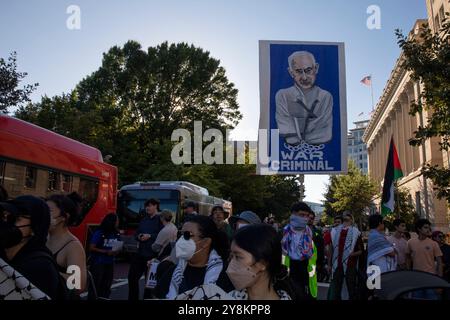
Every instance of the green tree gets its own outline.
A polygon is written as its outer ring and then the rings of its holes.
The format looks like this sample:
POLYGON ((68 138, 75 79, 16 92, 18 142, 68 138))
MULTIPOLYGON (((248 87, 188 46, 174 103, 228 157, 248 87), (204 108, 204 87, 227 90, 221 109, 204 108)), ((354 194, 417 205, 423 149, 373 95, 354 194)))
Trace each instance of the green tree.
POLYGON ((327 190, 325 194, 324 193, 325 200, 324 205, 325 209, 324 210, 325 214, 329 217, 333 217, 339 214, 342 214, 342 211, 339 211, 333 208, 332 204, 336 202, 337 200, 335 197, 335 192, 337 180, 337 176, 333 175, 331 176, 330 177, 329 183, 327 186, 327 190))
POLYGON ((174 129, 184 128, 192 132, 194 121, 202 121, 203 129, 216 128, 223 131, 234 128, 242 117, 237 102, 237 91, 233 83, 229 81, 219 60, 212 58, 207 51, 183 43, 170 45, 166 42, 143 51, 140 44, 134 41, 129 41, 122 47, 115 46, 104 54, 101 67, 81 81, 71 93, 51 98, 44 97, 41 102, 20 108, 16 116, 98 148, 105 155, 112 155, 111 163, 119 167, 119 182, 124 184, 148 178, 171 177, 180 179, 186 174, 195 174, 191 169, 180 169, 170 170, 171 135, 174 129))
POLYGON ((323 214, 321 217, 320 221, 321 221, 323 225, 328 226, 333 224, 333 220, 332 216, 331 216, 327 214, 323 214))
MULTIPOLYGON (((444 20, 440 32, 433 34, 426 24, 424 30, 418 38, 408 38, 404 36, 400 30, 396 30, 399 45, 403 52, 405 57, 402 67, 411 72, 411 76, 414 81, 420 81, 423 86, 423 91, 420 92, 418 101, 412 101, 411 112, 411 116, 426 110, 432 115, 428 118, 427 123, 419 127, 409 142, 412 146, 419 146, 423 144, 428 140, 434 137, 440 138, 440 149, 448 151, 450 146, 450 44, 449 40, 450 32, 450 21, 448 13, 444 20)), ((450 205, 450 169, 434 165, 426 164, 422 170, 425 177, 429 178, 433 181, 438 198, 445 198, 450 205)))
POLYGON ((267 192, 273 195, 265 199, 264 213, 272 213, 277 221, 282 221, 290 217, 290 208, 293 203, 299 200, 300 196, 299 183, 299 176, 283 176, 271 175, 266 177, 267 183, 267 192))
POLYGON ((26 85, 19 89, 20 82, 27 76, 27 72, 17 72, 17 52, 12 52, 6 61, 5 59, 0 57, 0 113, 8 113, 8 108, 20 106, 24 103, 31 102, 29 97, 38 85, 38 83, 26 85))
POLYGON ((330 205, 335 211, 342 211, 349 210, 353 215, 356 223, 361 227, 363 222, 365 222, 365 212, 372 202, 372 198, 376 195, 377 191, 376 185, 374 183, 367 175, 363 174, 359 168, 357 168, 353 161, 349 161, 348 166, 348 173, 344 175, 340 175, 336 176, 336 180, 333 197, 336 201, 330 205))
POLYGON ((394 213, 391 214, 385 217, 384 220, 387 221, 387 226, 390 230, 394 230, 392 223, 396 218, 400 218, 404 220, 407 225, 409 230, 412 230, 415 222, 418 217, 417 212, 412 204, 409 199, 409 190, 406 188, 399 188, 395 185, 394 194, 395 203, 394 208, 394 213))
POLYGON ((215 170, 214 178, 221 182, 221 192, 223 197, 233 202, 233 210, 236 214, 246 210, 251 210, 258 214, 262 217, 264 212, 266 211, 265 204, 267 199, 271 198, 273 195, 268 189, 268 177, 255 175, 256 168, 255 165, 247 164, 240 164, 228 165, 224 164, 214 166, 215 170))

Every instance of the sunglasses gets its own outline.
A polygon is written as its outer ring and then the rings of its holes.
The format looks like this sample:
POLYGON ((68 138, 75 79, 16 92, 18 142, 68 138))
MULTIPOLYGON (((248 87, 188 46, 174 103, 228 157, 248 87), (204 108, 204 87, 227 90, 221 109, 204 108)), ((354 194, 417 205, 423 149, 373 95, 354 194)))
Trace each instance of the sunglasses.
POLYGON ((177 237, 178 239, 182 237, 186 240, 188 240, 195 237, 196 235, 189 231, 178 231, 177 233, 177 237))

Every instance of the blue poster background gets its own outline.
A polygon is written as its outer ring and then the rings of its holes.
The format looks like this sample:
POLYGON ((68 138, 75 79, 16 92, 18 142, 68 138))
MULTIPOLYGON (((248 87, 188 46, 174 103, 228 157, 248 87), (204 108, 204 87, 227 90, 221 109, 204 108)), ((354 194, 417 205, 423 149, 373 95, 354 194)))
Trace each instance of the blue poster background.
MULTIPOLYGON (((341 139, 340 98, 339 94, 340 90, 339 85, 339 62, 338 45, 298 44, 270 44, 270 129, 277 129, 277 124, 275 118, 275 113, 276 109, 275 98, 276 93, 281 89, 291 87, 294 83, 288 72, 288 58, 294 51, 307 51, 313 54, 319 66, 319 70, 317 76, 315 84, 321 88, 330 92, 333 98, 333 109, 332 113, 333 119, 332 140, 325 144, 325 148, 321 150, 324 154, 323 160, 328 161, 328 165, 334 168, 334 171, 341 171, 341 139)), ((284 146, 283 139, 280 137, 280 161, 281 159, 281 151, 290 152, 284 146)), ((280 168, 279 172, 292 172, 280 168)), ((324 170, 319 170, 318 173, 324 170)))

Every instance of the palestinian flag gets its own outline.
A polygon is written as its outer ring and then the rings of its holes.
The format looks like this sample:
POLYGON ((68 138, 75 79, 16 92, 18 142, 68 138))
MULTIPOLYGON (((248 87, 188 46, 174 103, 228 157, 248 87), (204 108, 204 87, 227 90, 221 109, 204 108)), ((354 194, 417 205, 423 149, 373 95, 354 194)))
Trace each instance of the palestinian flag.
POLYGON ((394 184, 395 180, 399 179, 404 176, 401 167, 394 141, 392 136, 391 139, 389 151, 384 180, 382 199, 381 212, 382 216, 386 216, 394 211, 394 184))

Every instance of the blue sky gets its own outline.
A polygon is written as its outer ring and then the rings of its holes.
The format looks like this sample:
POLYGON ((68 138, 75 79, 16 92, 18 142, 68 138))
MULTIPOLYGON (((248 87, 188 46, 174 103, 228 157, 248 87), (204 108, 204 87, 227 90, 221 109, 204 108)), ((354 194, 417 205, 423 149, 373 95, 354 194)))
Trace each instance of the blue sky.
MULTIPOLYGON (((394 34, 396 27, 407 33, 412 28, 416 19, 426 18, 425 0, 307 0, 258 1, 254 0, 198 0, 140 1, 136 0, 110 1, 48 1, 2 0, 0 4, 0 56, 5 57, 12 51, 17 51, 19 70, 28 72, 27 83, 37 82, 41 84, 31 98, 39 102, 41 95, 53 96, 69 91, 84 77, 97 69, 101 65, 102 53, 114 45, 121 45, 130 39, 137 40, 143 47, 154 46, 164 41, 191 43, 210 51, 212 56, 221 60, 230 81, 234 82, 239 91, 239 101, 244 118, 234 132, 234 137, 240 140, 256 140, 259 110, 258 40, 337 41, 345 43, 347 96, 347 115, 349 129, 362 111, 365 118, 371 109, 370 89, 361 84, 360 80, 368 74, 372 74, 375 102, 380 95, 400 52, 394 34), (81 30, 70 30, 66 27, 67 7, 72 4, 81 7, 81 30), (369 30, 366 25, 369 14, 365 12, 370 5, 379 5, 381 12, 381 30, 369 30)), ((315 201, 321 200, 329 176, 306 176, 306 200, 315 201)))

